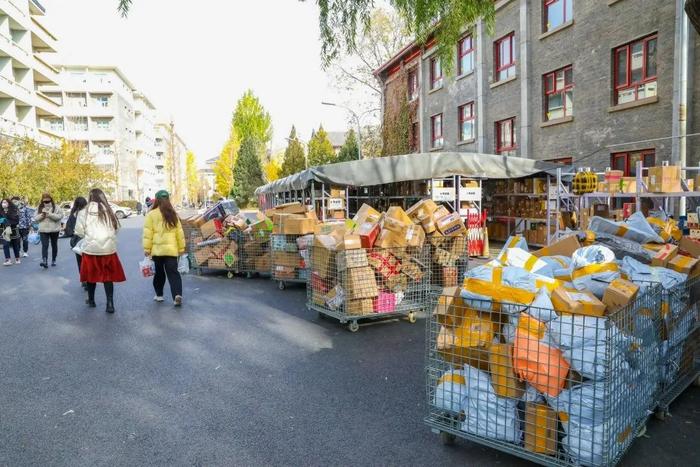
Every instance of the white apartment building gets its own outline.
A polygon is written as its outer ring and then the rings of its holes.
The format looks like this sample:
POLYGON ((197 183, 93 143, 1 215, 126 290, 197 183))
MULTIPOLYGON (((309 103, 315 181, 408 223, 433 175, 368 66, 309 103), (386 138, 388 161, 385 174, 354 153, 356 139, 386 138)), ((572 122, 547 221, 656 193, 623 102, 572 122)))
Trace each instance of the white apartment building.
POLYGON ((157 158, 156 149, 156 139, 158 135, 156 124, 157 116, 156 108, 142 92, 134 92, 135 106, 135 124, 137 171, 137 199, 143 200, 147 197, 154 197, 156 192, 163 186, 163 174, 162 159, 157 158))
POLYGON ((155 145, 158 174, 160 176, 155 179, 160 183, 162 188, 166 189, 170 192, 173 203, 178 204, 187 200, 186 179, 186 154, 188 150, 187 146, 181 136, 177 133, 174 122, 161 117, 156 124, 156 132, 155 145))
POLYGON ((56 146, 60 144, 60 133, 55 131, 49 126, 40 125, 42 120, 60 119, 61 113, 60 104, 39 90, 40 86, 57 85, 59 78, 59 72, 42 58, 43 54, 56 52, 57 40, 40 22, 45 13, 43 6, 36 0, 0 0, 0 135, 12 137, 27 137, 45 145, 56 146))

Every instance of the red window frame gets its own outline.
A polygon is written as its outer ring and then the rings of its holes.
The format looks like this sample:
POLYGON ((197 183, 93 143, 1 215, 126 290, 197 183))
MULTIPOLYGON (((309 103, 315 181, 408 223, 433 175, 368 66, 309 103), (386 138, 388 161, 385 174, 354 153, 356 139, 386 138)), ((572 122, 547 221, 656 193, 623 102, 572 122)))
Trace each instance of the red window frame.
POLYGON ((643 171, 643 175, 647 168, 655 166, 655 149, 647 149, 615 153, 611 154, 611 168, 618 170, 623 170, 623 176, 627 177, 631 176, 636 167, 633 166, 630 156, 633 154, 640 154, 644 168, 643 171), (616 164, 617 160, 622 160, 622 164, 616 164), (617 167, 622 167, 621 169, 617 167))
POLYGON ((544 14, 545 32, 553 30, 568 22, 573 18, 567 18, 567 5, 573 0, 544 0, 544 14), (549 23, 549 9, 551 6, 560 1, 563 3, 563 19, 562 24, 552 27, 548 27, 549 23))
POLYGON ((474 109, 474 101, 462 105, 458 107, 458 126, 459 138, 460 142, 466 141, 474 138, 474 133, 472 130, 472 137, 465 139, 463 133, 463 123, 470 121, 474 122, 475 118, 474 109), (465 117, 465 110, 469 109, 469 115, 465 117))
POLYGON ((420 144, 419 127, 419 123, 414 121, 411 125, 411 140, 410 142, 411 146, 410 148, 412 152, 418 152, 420 144))
POLYGON ((411 101, 418 97, 418 75, 417 68, 415 67, 408 71, 408 78, 407 76, 408 84, 408 93, 409 101, 411 101))
POLYGON ((462 59, 466 56, 473 53, 475 49, 472 35, 467 35, 461 39, 458 43, 458 71, 459 75, 462 75, 473 70, 473 59, 472 62, 472 70, 464 70, 463 67, 462 59), (468 48, 465 49, 465 43, 466 45, 468 40, 468 48))
POLYGON ((431 126, 431 147, 432 149, 441 147, 444 143, 443 138, 444 133, 443 128, 443 115, 444 114, 441 113, 431 116, 430 120, 431 126), (436 122, 439 118, 439 134, 436 130, 436 122), (441 140, 439 145, 435 143, 439 140, 441 140))
POLYGON ((506 119, 495 122, 496 145, 496 153, 499 154, 517 149, 517 143, 515 137, 515 116, 510 118, 506 119), (503 127, 507 122, 510 122, 510 145, 506 146, 501 146, 503 127))
POLYGON ((442 69, 439 57, 432 57, 429 62, 430 66, 430 74, 431 90, 440 87, 442 84, 442 77, 443 79, 442 69), (439 65, 439 76, 437 73, 437 66, 435 65, 439 65))
POLYGON ((564 113, 563 117, 573 116, 568 114, 567 115, 566 96, 566 91, 572 90, 574 86, 573 77, 573 65, 569 65, 545 74, 543 77, 544 101, 545 121, 549 121, 549 96, 557 94, 562 94, 562 106, 564 113), (556 76, 558 72, 563 72, 565 81, 563 89, 557 88, 557 81, 556 76), (571 83, 566 83, 567 70, 571 72, 571 83))
POLYGON ((638 86, 644 84, 653 82, 657 80, 657 75, 647 76, 648 66, 648 50, 649 42, 654 41, 658 47, 658 34, 654 34, 644 38, 633 41, 622 46, 618 47, 613 50, 613 77, 614 101, 617 105, 620 90, 634 89, 635 101, 639 99, 638 92, 638 86), (632 68, 631 57, 631 53, 633 46, 641 42, 643 44, 642 71, 642 75, 641 80, 635 81, 631 81, 632 68), (625 81, 621 84, 618 83, 619 62, 618 57, 624 53, 626 57, 625 76, 625 81))
POLYGON ((500 76, 501 72, 511 67, 515 67, 514 46, 514 31, 504 36, 494 42, 494 62, 495 80, 496 82, 501 81, 500 76), (506 63, 501 63, 500 45, 505 41, 509 41, 510 57, 510 61, 506 63))

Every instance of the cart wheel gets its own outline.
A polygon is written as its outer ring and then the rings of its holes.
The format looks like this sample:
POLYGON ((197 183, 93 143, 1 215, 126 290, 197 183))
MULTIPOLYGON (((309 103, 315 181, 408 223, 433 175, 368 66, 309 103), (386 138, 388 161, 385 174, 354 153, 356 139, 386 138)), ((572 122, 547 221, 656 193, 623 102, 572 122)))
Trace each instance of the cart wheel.
POLYGON ((449 446, 454 445, 456 438, 456 436, 450 433, 446 432, 440 432, 441 442, 442 440, 443 445, 449 446))
POLYGON ((657 408, 654 415, 657 420, 664 421, 666 417, 666 411, 665 409, 657 408))
POLYGON ((416 317, 415 312, 409 312, 408 317, 409 324, 410 323, 415 323, 416 321, 416 317))
POLYGON ((286 286, 285 282, 283 281, 278 281, 278 289, 281 290, 285 290, 286 286))
POLYGON ((351 321, 348 325, 348 327, 349 331, 354 333, 358 331, 359 331, 359 323, 358 325, 357 321, 351 321))
POLYGON ((232 279, 234 276, 233 272, 229 271, 227 274, 228 279, 232 279))

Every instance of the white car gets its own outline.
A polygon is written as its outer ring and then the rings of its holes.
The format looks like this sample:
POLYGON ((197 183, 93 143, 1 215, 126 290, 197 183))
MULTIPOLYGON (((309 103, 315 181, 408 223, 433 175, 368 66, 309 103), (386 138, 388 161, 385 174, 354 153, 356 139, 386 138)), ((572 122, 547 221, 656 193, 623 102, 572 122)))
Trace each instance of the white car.
POLYGON ((110 202, 110 206, 112 210, 118 219, 124 219, 130 217, 133 213, 132 209, 128 207, 119 206, 115 204, 110 202))

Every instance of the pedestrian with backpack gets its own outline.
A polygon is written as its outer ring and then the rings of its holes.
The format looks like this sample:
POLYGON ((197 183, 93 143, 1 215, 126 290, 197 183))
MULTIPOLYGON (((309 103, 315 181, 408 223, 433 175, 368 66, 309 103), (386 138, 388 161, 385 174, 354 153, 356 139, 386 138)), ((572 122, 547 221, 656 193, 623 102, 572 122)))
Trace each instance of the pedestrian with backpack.
POLYGON ((87 303, 90 308, 96 308, 95 298, 96 284, 103 282, 106 296, 106 313, 115 313, 114 300, 114 283, 124 282, 126 278, 119 258, 117 254, 117 235, 120 225, 103 191, 99 189, 94 189, 90 191, 88 206, 78 213, 74 233, 83 239, 77 245, 82 255, 80 270, 80 280, 87 283, 88 296, 87 303))
POLYGON ((175 307, 182 306, 182 279, 178 269, 178 258, 185 253, 185 241, 183 229, 177 214, 170 201, 169 194, 166 190, 160 190, 156 194, 152 207, 145 219, 143 235, 143 246, 145 255, 152 258, 155 265, 155 274, 153 280, 153 285, 155 292, 154 300, 159 303, 164 301, 163 295, 166 278, 169 283, 175 307))
MULTIPOLYGON (((74 201, 64 229, 64 236, 71 239, 69 243, 71 248, 75 248, 76 246, 82 238, 74 232, 78 215, 87 205, 87 200, 83 197, 79 195, 74 201)), ((82 254, 75 253, 79 276, 80 272, 82 259, 82 254)), ((83 289, 87 290, 87 282, 82 282, 83 289)))

